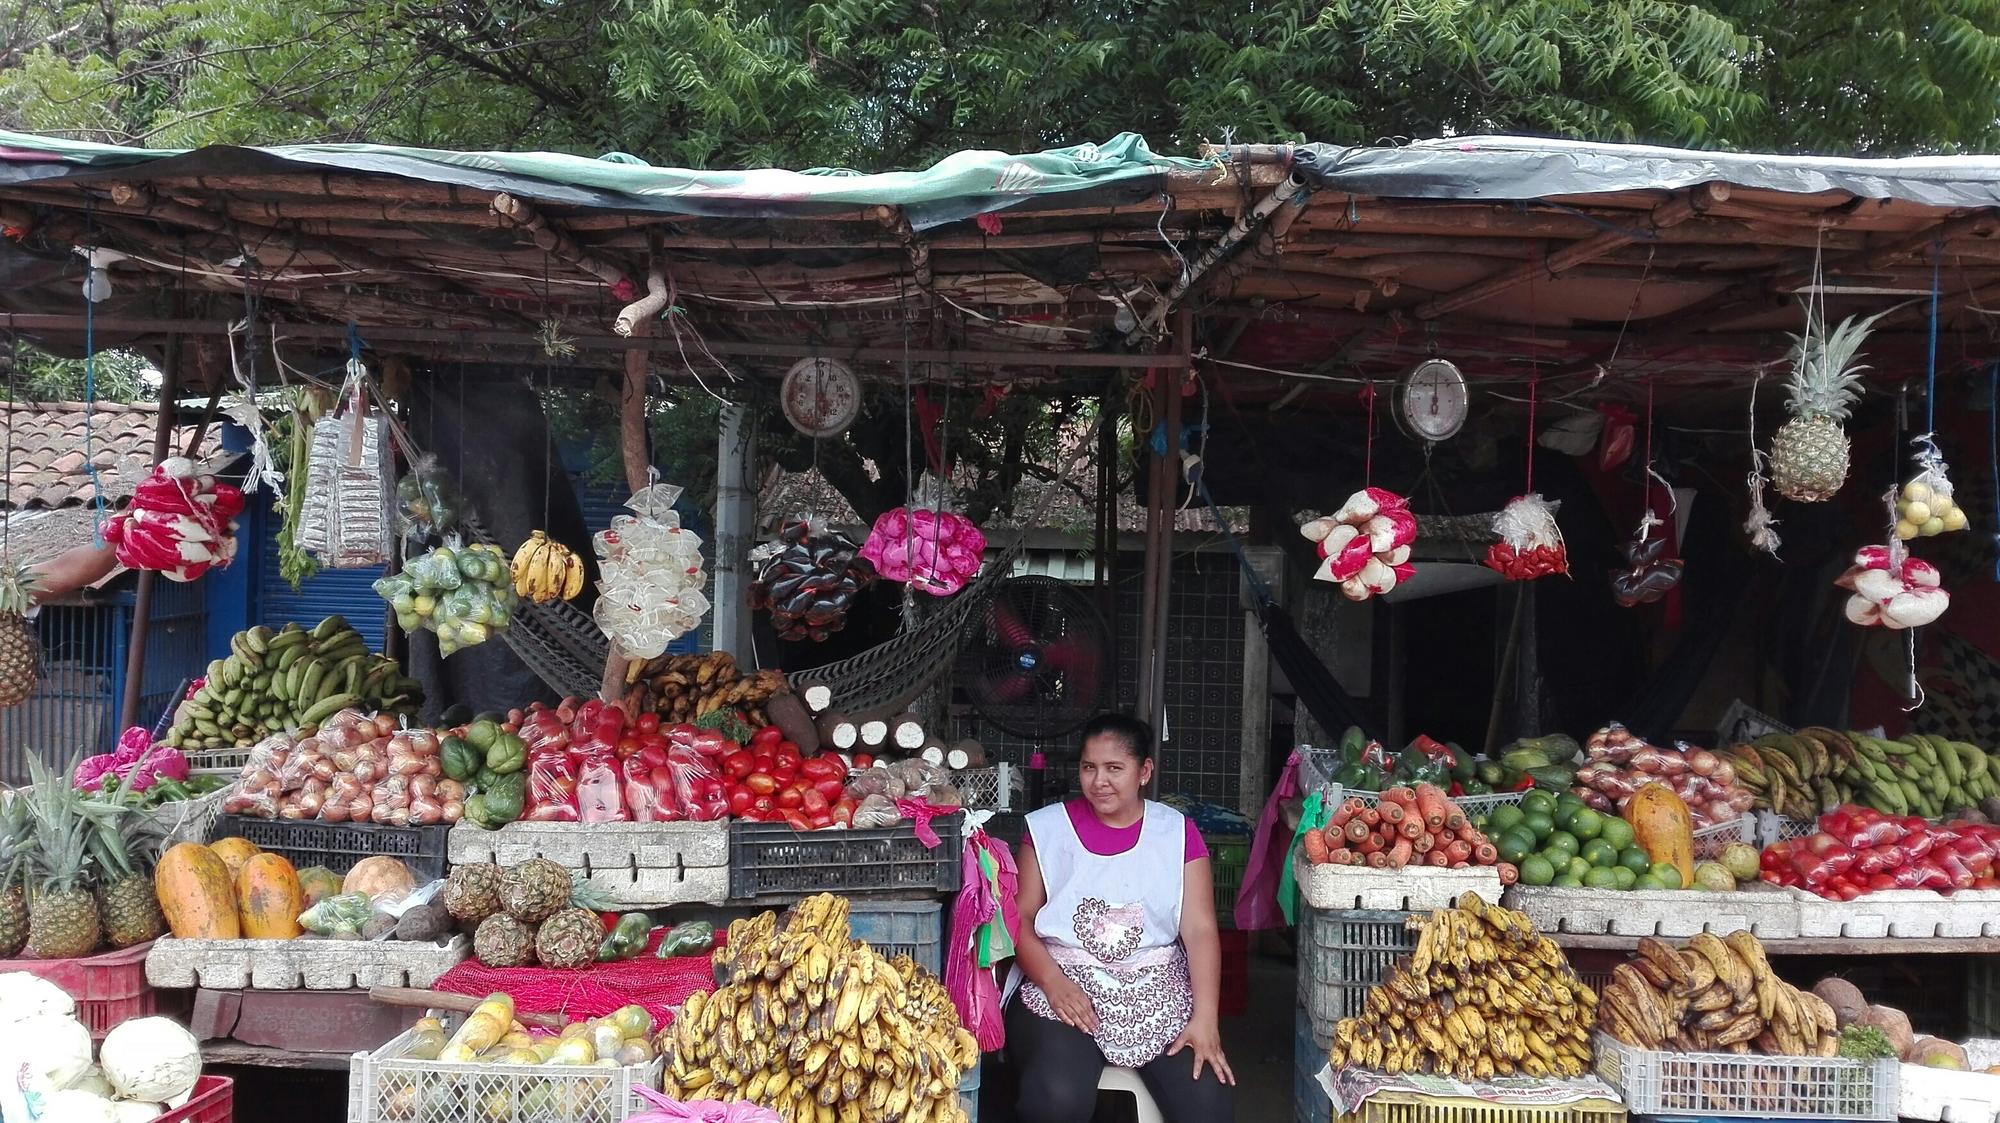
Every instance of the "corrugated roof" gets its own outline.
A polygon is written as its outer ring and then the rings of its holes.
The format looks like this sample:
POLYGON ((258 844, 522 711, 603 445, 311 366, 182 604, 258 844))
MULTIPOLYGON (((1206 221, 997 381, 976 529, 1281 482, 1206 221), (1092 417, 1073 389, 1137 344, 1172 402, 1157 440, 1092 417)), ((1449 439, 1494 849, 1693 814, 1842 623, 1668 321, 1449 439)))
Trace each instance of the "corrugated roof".
MULTIPOLYGON (((151 469, 157 405, 145 403, 24 402, 0 407, 0 449, 11 443, 12 459, 3 464, 5 491, 0 507, 23 510, 94 506, 100 488, 107 507, 122 507, 151 469)), ((174 444, 181 448, 194 431, 191 427, 179 427, 174 444)))

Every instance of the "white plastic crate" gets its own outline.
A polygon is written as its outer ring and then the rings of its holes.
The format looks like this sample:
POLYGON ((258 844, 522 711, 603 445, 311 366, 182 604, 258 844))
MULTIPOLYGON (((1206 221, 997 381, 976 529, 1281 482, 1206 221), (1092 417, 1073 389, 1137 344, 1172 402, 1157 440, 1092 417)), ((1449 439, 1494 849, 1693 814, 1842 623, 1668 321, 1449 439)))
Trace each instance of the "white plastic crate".
POLYGON ((1750 814, 1745 814, 1734 820, 1717 823, 1693 831, 1693 851, 1698 859, 1716 858, 1730 843, 1743 842, 1755 845, 1758 835, 1756 818, 1750 814))
POLYGON ((621 908, 653 908, 692 903, 720 904, 729 897, 729 830, 727 822, 607 823, 516 822, 492 831, 462 821, 449 831, 448 855, 451 865, 492 863, 506 867, 538 856, 584 874, 589 883, 621 908))
POLYGON ((2000 1118, 2000 1076, 1983 1071, 2000 1061, 2000 1040, 1967 1040, 1963 1043, 1968 1067, 1967 1071, 1944 1070, 1909 1064, 1902 1065, 1899 1070, 1898 1115, 1905 1119, 1935 1121, 1942 1123, 1993 1123, 2000 1118))
POLYGON ((665 1061, 658 1058, 647 1064, 614 1068, 580 1066, 453 1063, 412 1058, 407 1055, 414 1031, 405 1031, 374 1052, 355 1053, 350 1064, 348 1123, 462 1123, 485 1120, 543 1123, 617 1123, 648 1106, 633 1090, 637 1086, 658 1090, 665 1061))
POLYGON ((1000 762, 992 766, 960 770, 952 773, 953 782, 960 794, 964 807, 977 810, 1009 811, 1021 806, 1022 780, 1018 769, 1006 762, 1000 762))
POLYGON ((1541 932, 1598 935, 1684 937, 1707 931, 1722 935, 1745 929, 1763 939, 1783 939, 1801 936, 1801 895, 1783 888, 1761 884, 1731 892, 1711 892, 1696 890, 1626 890, 1517 885, 1508 887, 1502 903, 1524 913, 1541 932))
POLYGON ((1801 937, 1883 938, 1959 938, 2000 935, 2000 890, 1961 890, 1948 896, 1930 890, 1885 890, 1868 893, 1851 901, 1828 900, 1798 889, 1801 937))
POLYGON ((1415 865, 1399 870, 1357 866, 1308 863, 1301 854, 1295 859, 1294 876, 1303 901, 1313 909, 1355 909, 1421 911, 1450 906, 1463 892, 1472 891, 1488 902, 1499 903, 1502 887, 1499 873, 1495 867, 1470 867, 1459 869, 1415 865))
POLYGON ((470 955, 470 939, 459 933, 442 944, 391 940, 357 941, 326 939, 157 939, 147 953, 146 979, 154 987, 175 988, 201 987, 220 990, 343 990, 381 986, 428 988, 441 976, 470 955))
POLYGON ((1839 1120, 1894 1120, 1898 1113, 1898 1062, 1893 1058, 1867 1061, 1838 1058, 1781 1057, 1722 1053, 1682 1053, 1639 1050, 1600 1033, 1595 1035, 1596 1075, 1619 1090, 1632 1115, 1777 1118, 1823 1118, 1839 1120))
POLYGON ((1768 811, 1760 811, 1756 813, 1757 823, 1757 842, 1760 847, 1767 847, 1777 842, 1803 838, 1817 832, 1817 820, 1799 820, 1768 811))
POLYGON ((1307 1016, 1315 1046, 1326 1050, 1339 1019, 1360 1013, 1369 990, 1379 983, 1396 961, 1414 950, 1417 933, 1407 927, 1409 912, 1373 910, 1323 910, 1307 908, 1299 914, 1297 982, 1300 1006, 1307 1016))

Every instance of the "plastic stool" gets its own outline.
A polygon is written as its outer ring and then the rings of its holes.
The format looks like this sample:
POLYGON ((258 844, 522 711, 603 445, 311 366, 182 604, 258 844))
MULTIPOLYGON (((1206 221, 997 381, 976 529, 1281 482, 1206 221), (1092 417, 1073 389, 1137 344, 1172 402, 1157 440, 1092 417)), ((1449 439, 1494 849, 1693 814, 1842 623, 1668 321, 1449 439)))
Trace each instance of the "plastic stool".
POLYGON ((1162 1123, 1162 1115, 1137 1071, 1131 1068, 1106 1065, 1097 1084, 1098 1090, 1127 1093, 1133 1097, 1138 1123, 1162 1123))

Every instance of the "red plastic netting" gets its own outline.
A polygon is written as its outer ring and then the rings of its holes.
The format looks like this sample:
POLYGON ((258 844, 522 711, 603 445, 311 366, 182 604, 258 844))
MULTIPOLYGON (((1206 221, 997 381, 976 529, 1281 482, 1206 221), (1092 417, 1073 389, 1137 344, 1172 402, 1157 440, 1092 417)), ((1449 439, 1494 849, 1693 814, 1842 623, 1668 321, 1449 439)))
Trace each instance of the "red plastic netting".
MULTIPOLYGON (((671 1023, 672 1011, 696 991, 712 992, 715 988, 711 958, 709 954, 681 956, 666 960, 654 958, 654 950, 667 929, 653 932, 646 952, 631 960, 595 964, 579 970, 559 970, 537 967, 493 968, 468 958, 435 981, 434 991, 479 997, 500 991, 510 995, 521 1013, 561 1013, 572 1020, 601 1017, 631 1003, 643 1006, 661 1028, 671 1023)), ((723 932, 717 931, 717 944, 723 942, 723 932)))

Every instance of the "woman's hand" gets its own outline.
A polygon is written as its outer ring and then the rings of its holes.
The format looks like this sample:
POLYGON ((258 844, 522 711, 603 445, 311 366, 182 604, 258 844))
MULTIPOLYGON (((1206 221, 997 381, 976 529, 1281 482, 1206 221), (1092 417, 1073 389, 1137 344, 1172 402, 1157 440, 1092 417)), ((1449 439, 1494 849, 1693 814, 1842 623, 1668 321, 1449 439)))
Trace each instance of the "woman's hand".
POLYGON ((1099 1021, 1090 998, 1074 981, 1065 976, 1059 976, 1051 984, 1042 988, 1052 1010, 1061 1021, 1083 1032, 1094 1035, 1099 1030, 1099 1021))
POLYGON ((1197 1016, 1183 1030, 1167 1051, 1167 1055, 1176 1055, 1185 1048, 1194 1051, 1192 1077, 1197 1080, 1201 1077, 1205 1065, 1211 1068, 1219 1080, 1226 1085, 1235 1085, 1235 1079, 1221 1047, 1218 1027, 1214 1018, 1197 1016))

